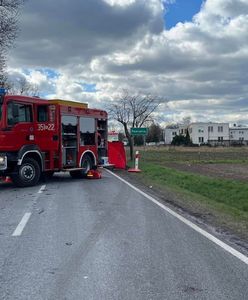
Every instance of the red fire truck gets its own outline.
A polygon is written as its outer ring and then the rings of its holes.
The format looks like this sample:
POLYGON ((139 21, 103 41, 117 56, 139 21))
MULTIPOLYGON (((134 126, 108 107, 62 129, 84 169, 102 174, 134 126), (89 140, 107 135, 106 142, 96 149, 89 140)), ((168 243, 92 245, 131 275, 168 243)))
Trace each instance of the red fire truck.
POLYGON ((79 103, 71 101, 59 100, 48 100, 32 97, 7 95, 4 89, 0 87, 0 176, 9 176, 16 185, 22 187, 36 185, 42 174, 48 176, 52 176, 54 172, 65 171, 69 172, 72 177, 84 177, 91 168, 107 160, 107 114, 104 110, 90 109, 86 103, 79 103))

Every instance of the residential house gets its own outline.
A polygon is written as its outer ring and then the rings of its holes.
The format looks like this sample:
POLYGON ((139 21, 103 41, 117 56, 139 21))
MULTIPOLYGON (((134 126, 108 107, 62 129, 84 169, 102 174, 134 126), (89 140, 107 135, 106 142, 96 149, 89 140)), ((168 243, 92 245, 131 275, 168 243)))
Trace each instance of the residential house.
POLYGON ((165 127, 164 133, 164 137, 165 143, 166 145, 170 145, 173 139, 176 135, 179 135, 179 128, 177 127, 167 127, 166 129, 165 127))
POLYGON ((229 129, 230 137, 230 145, 248 145, 248 127, 234 126, 229 129))
POLYGON ((229 128, 229 123, 218 123, 210 122, 206 123, 202 122, 197 122, 187 125, 189 126, 183 125, 178 125, 165 128, 164 132, 165 140, 165 144, 170 145, 173 139, 177 135, 186 135, 188 129, 190 137, 193 144, 201 145, 208 144, 214 146, 244 145, 248 145, 248 127, 236 126, 229 128))
POLYGON ((191 123, 188 128, 190 137, 193 144, 197 144, 200 145, 205 144, 209 144, 215 146, 219 145, 228 146, 229 144, 229 124, 227 123, 211 123, 213 122, 205 123, 201 122, 197 122, 195 123, 191 123))

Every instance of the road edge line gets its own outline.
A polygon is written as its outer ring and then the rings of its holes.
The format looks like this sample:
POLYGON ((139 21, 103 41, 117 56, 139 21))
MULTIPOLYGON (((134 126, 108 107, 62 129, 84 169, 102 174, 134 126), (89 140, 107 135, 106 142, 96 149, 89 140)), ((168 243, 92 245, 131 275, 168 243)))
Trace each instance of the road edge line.
POLYGON ((219 246, 223 249, 237 258, 243 262, 248 265, 248 257, 243 254, 230 246, 206 231, 187 219, 174 211, 165 205, 161 203, 152 197, 133 185, 127 181, 109 170, 105 170, 126 184, 136 191, 138 192, 151 201, 178 219, 182 222, 190 227, 211 241, 219 246))

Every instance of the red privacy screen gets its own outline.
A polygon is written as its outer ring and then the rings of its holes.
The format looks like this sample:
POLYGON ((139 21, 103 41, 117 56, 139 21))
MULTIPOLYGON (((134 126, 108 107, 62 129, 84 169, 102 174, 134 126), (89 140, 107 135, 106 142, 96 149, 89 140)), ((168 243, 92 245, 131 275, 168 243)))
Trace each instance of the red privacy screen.
POLYGON ((126 155, 124 145, 122 142, 116 141, 112 141, 114 142, 108 142, 108 149, 109 163, 115 165, 115 168, 124 169, 126 168, 126 155))

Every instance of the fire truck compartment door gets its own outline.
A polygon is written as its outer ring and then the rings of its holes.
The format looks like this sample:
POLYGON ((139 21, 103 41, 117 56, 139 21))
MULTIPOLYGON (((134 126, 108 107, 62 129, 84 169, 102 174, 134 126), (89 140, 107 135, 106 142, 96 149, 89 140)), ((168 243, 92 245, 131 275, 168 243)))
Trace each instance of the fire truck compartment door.
POLYGON ((78 122, 77 117, 73 116, 62 115, 62 125, 61 123, 62 128, 62 158, 63 166, 66 167, 76 167, 77 161, 77 156, 78 140, 77 135, 78 137, 78 122))
POLYGON ((59 140, 58 135, 59 137, 57 121, 55 115, 55 106, 53 105, 41 104, 43 105, 37 105, 36 108, 36 115, 37 121, 35 124, 35 138, 36 144, 38 144, 43 151, 47 151, 51 150, 58 151, 59 147, 59 140))

